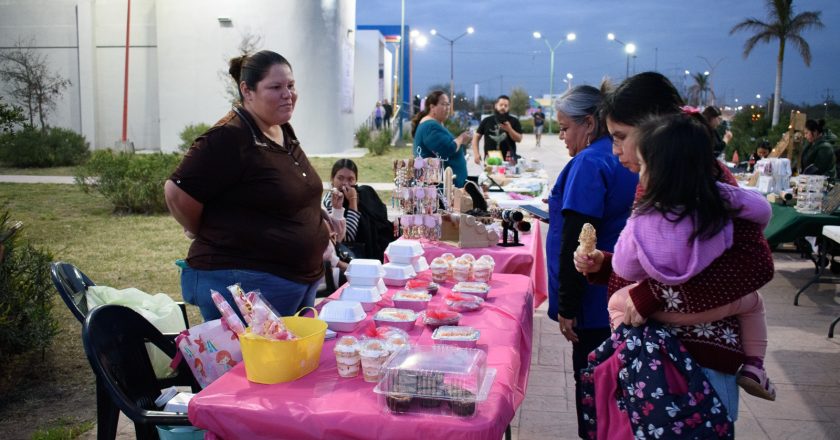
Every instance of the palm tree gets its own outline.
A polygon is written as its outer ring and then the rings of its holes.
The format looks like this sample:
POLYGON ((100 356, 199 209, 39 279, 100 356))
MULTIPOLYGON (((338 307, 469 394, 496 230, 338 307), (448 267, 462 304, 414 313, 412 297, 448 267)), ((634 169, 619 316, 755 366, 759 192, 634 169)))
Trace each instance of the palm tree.
POLYGON ((701 72, 692 75, 695 84, 689 87, 688 92, 688 103, 697 106, 703 106, 708 105, 710 101, 708 98, 709 94, 714 98, 714 93, 709 86, 708 76, 701 72))
POLYGON ((821 11, 809 11, 794 15, 793 0, 766 0, 769 22, 764 22, 755 18, 749 18, 734 26, 730 31, 730 35, 742 30, 755 32, 744 44, 743 58, 747 58, 758 42, 768 43, 774 39, 778 39, 779 43, 773 104, 772 126, 778 125, 779 117, 783 64, 786 44, 788 40, 798 51, 802 57, 806 66, 810 66, 811 58, 811 51, 808 43, 801 35, 806 29, 825 27, 820 19, 821 11))

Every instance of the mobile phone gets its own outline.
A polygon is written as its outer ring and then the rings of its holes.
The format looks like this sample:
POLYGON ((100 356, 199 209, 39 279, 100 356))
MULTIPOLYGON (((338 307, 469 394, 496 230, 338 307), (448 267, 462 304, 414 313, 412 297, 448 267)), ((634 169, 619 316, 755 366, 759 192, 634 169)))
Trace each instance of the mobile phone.
POLYGON ((532 205, 523 205, 519 207, 525 211, 529 213, 533 216, 545 221, 549 221, 549 213, 546 211, 536 206, 532 205))

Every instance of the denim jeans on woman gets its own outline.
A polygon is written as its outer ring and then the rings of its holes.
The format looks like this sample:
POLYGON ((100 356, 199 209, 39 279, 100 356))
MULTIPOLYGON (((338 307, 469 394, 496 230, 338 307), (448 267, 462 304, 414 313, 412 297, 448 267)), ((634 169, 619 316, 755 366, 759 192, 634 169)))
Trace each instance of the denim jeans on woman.
POLYGON ((185 302, 198 306, 205 321, 217 319, 221 316, 211 297, 211 289, 220 292, 238 314, 238 309, 227 287, 239 283, 245 292, 259 290, 263 296, 275 309, 281 316, 290 316, 296 313, 301 307, 313 306, 318 282, 307 284, 299 283, 261 271, 232 269, 228 270, 200 270, 187 267, 182 269, 181 278, 182 295, 185 302))

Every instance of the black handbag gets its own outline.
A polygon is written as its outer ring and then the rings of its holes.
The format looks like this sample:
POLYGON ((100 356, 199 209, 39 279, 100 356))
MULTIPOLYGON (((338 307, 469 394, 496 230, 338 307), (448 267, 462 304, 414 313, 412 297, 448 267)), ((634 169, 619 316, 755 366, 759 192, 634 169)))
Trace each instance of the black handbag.
POLYGON ((336 244, 335 247, 336 253, 340 261, 348 263, 354 259, 359 257, 363 253, 364 247, 364 243, 346 243, 342 242, 336 244))

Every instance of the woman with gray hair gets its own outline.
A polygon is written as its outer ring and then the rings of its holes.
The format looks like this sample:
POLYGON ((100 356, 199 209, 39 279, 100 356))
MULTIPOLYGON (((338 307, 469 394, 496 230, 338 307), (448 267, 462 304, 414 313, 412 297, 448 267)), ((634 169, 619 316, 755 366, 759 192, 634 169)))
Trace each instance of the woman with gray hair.
POLYGON ((578 421, 578 433, 581 438, 587 438, 587 424, 582 420, 581 405, 580 369, 587 367, 587 355, 610 336, 606 286, 590 285, 582 274, 575 269, 573 257, 581 230, 585 223, 593 224, 597 232, 597 249, 613 249, 630 213, 639 177, 622 166, 612 151, 612 141, 608 134, 605 122, 600 118, 598 110, 603 96, 601 91, 591 86, 577 86, 564 93, 555 103, 560 139, 565 142, 571 160, 560 173, 548 199, 550 223, 546 244, 549 279, 549 318, 558 322, 562 334, 572 345, 578 421))

